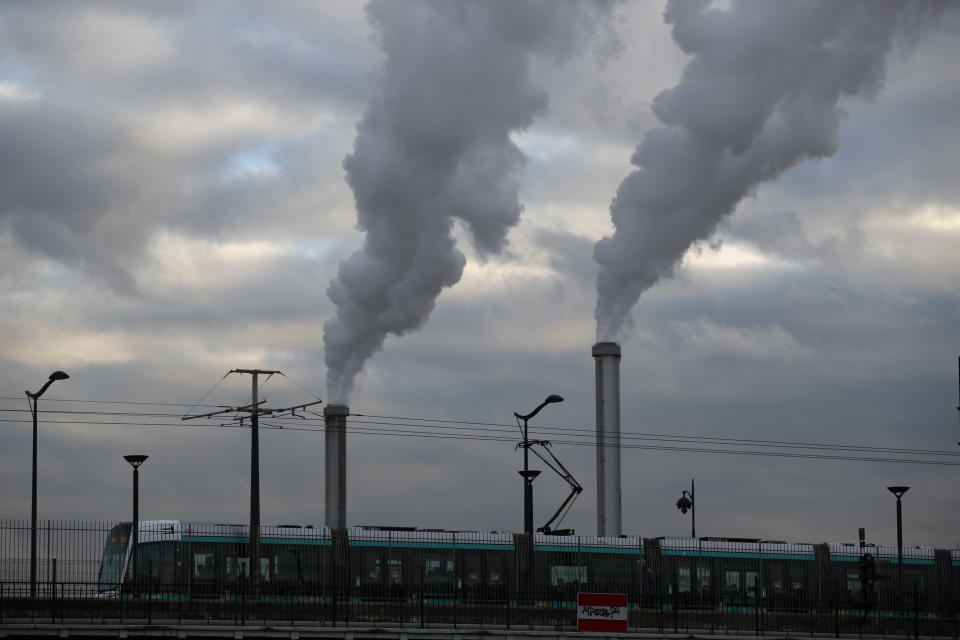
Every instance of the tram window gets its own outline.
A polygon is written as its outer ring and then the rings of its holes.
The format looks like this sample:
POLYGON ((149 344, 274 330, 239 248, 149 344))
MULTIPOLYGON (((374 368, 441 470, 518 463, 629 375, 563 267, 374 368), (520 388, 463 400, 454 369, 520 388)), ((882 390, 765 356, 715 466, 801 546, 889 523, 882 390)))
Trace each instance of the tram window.
POLYGON ((363 584, 380 584, 382 577, 382 567, 380 554, 380 550, 369 549, 365 549, 362 554, 363 558, 363 569, 362 580, 363 584))
POLYGON ((738 594, 740 590, 740 571, 730 571, 728 570, 724 572, 724 593, 730 595, 738 594))
POLYGON ((784 565, 779 563, 769 563, 767 569, 771 591, 771 595, 779 595, 783 594, 785 588, 784 575, 784 565))
POLYGON ((483 574, 482 565, 482 556, 478 553, 464 553, 462 557, 462 577, 464 585, 477 585, 481 583, 483 574))
POLYGON ((153 583, 168 584, 173 584, 175 580, 175 544, 171 542, 154 543, 140 544, 137 551, 138 565, 138 579, 142 581, 148 580, 153 583))
POLYGON ((212 581, 216 578, 215 555, 212 548, 197 549, 195 544, 192 563, 193 579, 199 581, 212 581))
POLYGON ((388 573, 387 577, 389 584, 398 585, 403 582, 402 561, 399 556, 394 557, 390 557, 387 564, 388 568, 388 573))
POLYGON ((239 582, 241 579, 245 580, 250 577, 250 562, 248 557, 238 556, 235 551, 227 551, 224 557, 224 563, 223 567, 224 571, 223 580, 227 584, 239 582))
POLYGON ((849 594, 858 594, 861 590, 862 585, 859 573, 851 572, 846 572, 846 580, 847 590, 849 594))
POLYGON ((755 599, 757 595, 758 572, 754 571, 745 571, 745 588, 747 597, 751 599, 755 599))
POLYGON ((454 563, 452 559, 446 559, 433 555, 426 557, 423 561, 424 582, 433 584, 449 583, 453 581, 453 573, 454 563))
POLYGON ((677 569, 678 573, 677 578, 677 593, 689 593, 691 589, 691 570, 689 564, 685 563, 679 563, 677 569))
POLYGON ((274 551, 271 555, 273 571, 273 579, 290 584, 301 584, 308 581, 316 580, 316 551, 302 547, 285 547, 274 551))
POLYGON ((503 556, 499 553, 494 553, 487 556, 487 571, 486 580, 488 585, 499 585, 504 583, 503 556))
POLYGON ((271 559, 269 556, 265 557, 261 556, 260 559, 260 577, 261 581, 268 582, 271 580, 271 559))
POLYGON ((709 567, 699 566, 697 568, 697 589, 702 592, 710 590, 710 586, 711 572, 709 567))
POLYGON ((587 566, 577 565, 553 565, 551 568, 551 584, 555 586, 560 585, 580 583, 584 585, 588 580, 587 566))

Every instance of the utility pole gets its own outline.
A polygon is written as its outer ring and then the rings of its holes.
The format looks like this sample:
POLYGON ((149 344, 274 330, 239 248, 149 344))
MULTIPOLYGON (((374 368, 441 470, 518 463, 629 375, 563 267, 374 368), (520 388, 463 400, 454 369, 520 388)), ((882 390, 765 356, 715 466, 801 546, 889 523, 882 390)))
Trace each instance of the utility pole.
POLYGON ((281 372, 255 369, 237 369, 230 372, 251 375, 252 379, 250 412, 251 420, 251 455, 250 478, 250 518, 249 530, 250 552, 250 578, 254 596, 258 592, 260 581, 260 550, 259 546, 260 512, 259 447, 258 431, 260 410, 258 406, 258 377, 261 373, 269 375, 277 374, 281 372))
POLYGON ((250 374, 252 378, 251 401, 249 405, 234 408, 230 407, 217 411, 198 415, 182 416, 182 420, 220 415, 228 413, 246 412, 250 414, 251 432, 250 495, 249 535, 250 553, 250 565, 249 569, 251 589, 251 595, 258 595, 260 583, 260 500, 259 461, 259 441, 258 432, 260 415, 276 415, 301 409, 321 403, 319 398, 315 401, 281 409, 270 409, 260 407, 265 401, 258 400, 259 390, 259 375, 264 374, 269 377, 276 374, 283 375, 282 371, 276 370, 248 369, 234 369, 227 373, 250 374))

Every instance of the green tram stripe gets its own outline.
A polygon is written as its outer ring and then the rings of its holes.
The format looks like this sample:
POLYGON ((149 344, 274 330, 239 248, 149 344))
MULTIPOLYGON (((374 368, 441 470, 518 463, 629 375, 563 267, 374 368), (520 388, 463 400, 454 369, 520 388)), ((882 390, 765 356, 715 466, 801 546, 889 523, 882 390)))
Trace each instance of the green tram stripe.
MULTIPOLYGON (((667 556, 704 557, 739 558, 754 559, 760 559, 762 554, 756 552, 731 552, 709 551, 681 550, 675 550, 663 549, 660 554, 667 556)), ((771 559, 786 560, 807 560, 811 561, 815 559, 814 555, 807 554, 765 553, 763 553, 761 558, 769 560, 771 559)))
MULTIPOLYGON (((432 549, 451 550, 455 546, 451 543, 404 541, 370 540, 349 540, 349 546, 366 547, 393 548, 411 548, 432 549)), ((514 546, 510 544, 456 543, 455 549, 478 550, 491 550, 512 551, 514 546)))
POLYGON ((575 545, 566 546, 564 545, 534 545, 534 551, 574 552, 597 553, 627 554, 632 555, 641 555, 641 550, 637 547, 615 547, 593 546, 587 546, 579 547, 575 545))
MULTIPOLYGON (((332 541, 328 539, 277 538, 261 538, 261 544, 269 544, 306 545, 328 546, 332 545, 332 541)), ((249 544, 249 537, 221 536, 206 536, 184 535, 183 542, 201 542, 228 543, 249 544)))
MULTIPOLYGON (((917 565, 935 565, 935 559, 915 558, 903 558, 904 565, 910 564, 917 565)), ((830 560, 834 562, 860 562, 860 556, 831 556, 830 560)), ((897 558, 879 557, 874 556, 878 564, 897 564, 897 558)), ((954 564, 960 564, 955 562, 954 564)))

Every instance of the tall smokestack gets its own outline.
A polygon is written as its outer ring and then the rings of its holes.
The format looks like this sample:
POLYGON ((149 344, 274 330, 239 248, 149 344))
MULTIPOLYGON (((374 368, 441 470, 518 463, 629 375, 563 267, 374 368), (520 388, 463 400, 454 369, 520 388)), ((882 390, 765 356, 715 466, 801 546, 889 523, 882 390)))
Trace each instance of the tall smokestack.
POLYGON ((342 529, 346 527, 346 419, 349 414, 348 406, 334 404, 324 407, 325 429, 325 524, 332 529, 342 529))
POLYGON ((599 342, 593 346, 592 352, 596 365, 596 424, 598 536, 621 536, 620 414, 620 393, 619 372, 621 356, 620 344, 613 342, 599 342))

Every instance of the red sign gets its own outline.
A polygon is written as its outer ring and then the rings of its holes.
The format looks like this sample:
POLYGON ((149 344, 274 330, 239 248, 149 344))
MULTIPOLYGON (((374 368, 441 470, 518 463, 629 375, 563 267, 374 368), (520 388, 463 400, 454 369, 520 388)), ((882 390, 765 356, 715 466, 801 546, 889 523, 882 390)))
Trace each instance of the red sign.
POLYGON ((628 604, 627 594, 577 593, 577 631, 626 633, 628 624, 627 620, 628 604))

